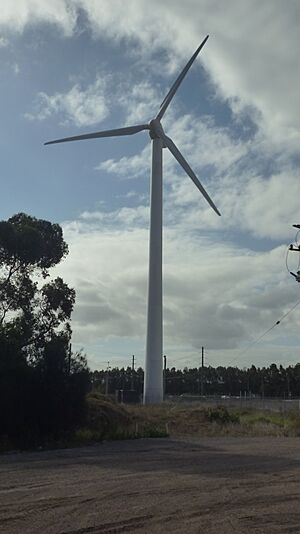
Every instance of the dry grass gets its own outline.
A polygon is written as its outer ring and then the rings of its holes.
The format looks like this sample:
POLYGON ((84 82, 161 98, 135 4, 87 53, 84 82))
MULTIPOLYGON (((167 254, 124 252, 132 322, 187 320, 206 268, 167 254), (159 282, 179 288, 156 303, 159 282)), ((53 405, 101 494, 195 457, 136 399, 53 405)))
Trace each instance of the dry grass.
POLYGON ((126 410, 139 425, 149 424, 158 428, 165 428, 170 436, 222 436, 226 435, 235 436, 300 436, 300 412, 293 412, 282 414, 249 410, 244 410, 228 409, 223 406, 208 407, 194 402, 185 404, 165 403, 155 406, 126 406, 126 410))
POLYGON ((130 413, 139 426, 149 424, 155 427, 165 429, 167 433, 171 436, 204 435, 215 435, 220 432, 222 427, 230 425, 234 427, 237 422, 236 416, 230 413, 222 407, 212 408, 203 407, 199 404, 192 403, 186 404, 162 403, 164 404, 153 406, 126 406, 126 410, 130 413))
MULTIPOLYGON (((300 411, 281 414, 263 411, 227 409, 223 406, 205 406, 198 402, 181 403, 165 402, 160 405, 147 406, 139 405, 125 405, 117 404, 114 399, 97 393, 92 393, 87 396, 87 408, 85 424, 74 432, 65 436, 62 440, 47 444, 47 448, 69 447, 86 445, 105 440, 128 439, 135 439, 143 437, 162 437, 239 436, 255 437, 260 436, 300 436, 300 411)), ((0 451, 4 452, 11 448, 8 443, 1 442, 0 451)))
POLYGON ((167 435, 165 423, 161 424, 161 418, 158 413, 151 418, 143 417, 142 414, 136 414, 131 410, 131 406, 116 403, 114 399, 97 393, 88 394, 87 402, 86 425, 78 429, 72 439, 74 445, 91 443, 105 440, 128 439, 135 439, 143 437, 166 437, 167 435))
POLYGON ((190 436, 292 436, 300 436, 300 412, 295 412, 281 414, 264 411, 228 409, 223 406, 207 406, 197 402, 183 403, 165 402, 159 405, 148 406, 138 405, 123 405, 117 404, 111 399, 98 394, 88 396, 88 412, 86 430, 87 435, 94 435, 96 440, 102 439, 131 438, 154 436, 171 436, 175 437, 190 436))

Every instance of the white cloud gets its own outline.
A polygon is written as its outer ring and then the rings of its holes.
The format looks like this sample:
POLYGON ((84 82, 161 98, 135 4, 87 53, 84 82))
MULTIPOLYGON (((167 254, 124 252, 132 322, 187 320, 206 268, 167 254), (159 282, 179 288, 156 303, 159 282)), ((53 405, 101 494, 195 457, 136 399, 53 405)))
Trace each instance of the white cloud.
POLYGON ((18 64, 16 63, 15 62, 12 66, 13 71, 16 76, 20 73, 20 68, 18 64))
POLYGON ((107 225, 124 224, 129 229, 133 225, 143 226, 146 224, 148 227, 149 217, 149 207, 141 205, 134 208, 127 207, 123 207, 115 211, 109 212, 98 211, 92 212, 83 212, 80 217, 83 221, 87 221, 89 224, 93 222, 100 223, 107 225))
MULTIPOLYGON (((239 140, 235 140, 232 136, 229 128, 216 126, 210 117, 195 117, 186 114, 174 121, 168 131, 168 135, 173 139, 180 150, 183 154, 187 154, 191 165, 195 169, 207 166, 213 166, 214 170, 213 172, 218 175, 237 163, 241 158, 247 154, 249 143, 239 140)), ((168 161, 175 162, 173 158, 168 161)))
POLYGON ((9 43, 8 39, 2 36, 0 36, 0 48, 4 48, 7 47, 9 43))
POLYGON ((272 176, 267 180, 261 177, 252 177, 245 188, 240 199, 241 205, 239 218, 241 227, 259 237, 284 238, 293 223, 298 221, 299 215, 299 174, 283 172, 272 176))
POLYGON ((118 175, 123 178, 131 179, 143 176, 149 178, 150 174, 150 141, 146 146, 141 152, 130 157, 125 156, 120 158, 119 160, 113 159, 109 159, 102 162, 96 167, 97 170, 101 170, 118 175))
MULTIPOLYGON (((278 247, 265 252, 254 252, 246 248, 240 249, 229 243, 220 243, 216 248, 215 239, 201 237, 179 226, 164 229, 164 318, 165 346, 198 350, 203 345, 226 356, 228 350, 236 351, 272 325, 296 301, 296 289, 290 281, 284 266, 285 247, 278 247)), ((144 346, 146 315, 148 232, 144 215, 140 217, 148 209, 140 207, 136 210, 125 208, 118 213, 87 213, 76 223, 64 224, 65 237, 70 247, 70 254, 67 260, 59 267, 59 271, 77 291, 77 303, 73 321, 74 341, 86 347, 94 343, 101 343, 110 338, 136 338, 144 346)), ((285 332, 296 333, 300 312, 294 311, 294 320, 285 324, 285 332)), ((269 341, 275 338, 270 334, 269 341)))
POLYGON ((299 221, 299 175, 297 171, 290 172, 286 170, 273 174, 268 178, 258 174, 242 171, 238 175, 238 169, 231 168, 217 185, 217 191, 214 195, 214 185, 211 179, 208 189, 223 216, 217 220, 207 203, 196 199, 193 186, 185 180, 178 186, 174 185, 172 192, 173 200, 177 206, 177 218, 180 214, 189 228, 195 227, 215 229, 237 232, 244 231, 244 236, 251 235, 260 239, 264 238, 276 240, 285 239, 290 239, 291 233, 291 225, 299 221))
POLYGON ((46 23, 56 24, 67 35, 71 35, 76 27, 77 15, 77 8, 73 1, 63 0, 52 0, 51 3, 45 0, 14 0, 14 2, 1 1, 0 20, 0 26, 13 32, 22 32, 27 25, 46 23))
POLYGON ((143 82, 133 84, 133 85, 121 88, 122 93, 119 97, 119 104, 125 109, 127 117, 126 118, 126 124, 130 125, 133 124, 146 123, 153 118, 160 104, 160 97, 158 91, 153 85, 146 81, 141 81, 143 82))
POLYGON ((141 43, 140 52, 143 53, 143 48, 154 50, 160 48, 167 49, 172 58, 186 58, 201 38, 210 32, 211 37, 201 58, 209 72, 219 94, 228 99, 237 98, 244 104, 252 104, 261 114, 264 127, 268 134, 280 139, 289 137, 295 146, 299 139, 299 118, 296 111, 299 107, 299 90, 298 22, 300 11, 299 3, 291 0, 287 8, 278 0, 265 0, 263 4, 258 0, 254 0, 250 3, 246 0, 228 0, 226 4, 218 1, 196 0, 188 0, 185 4, 168 0, 163 3, 153 0, 150 4, 144 0, 131 0, 127 2, 103 0, 99 2, 92 0, 54 0, 50 3, 42 0, 15 0, 14 4, 6 2, 1 6, 0 26, 21 32, 26 25, 46 22, 58 25, 68 35, 75 31, 78 12, 82 9, 95 36, 103 34, 119 41, 123 39, 133 39, 141 43))
POLYGON ((216 18, 213 3, 206 13, 206 21, 210 22, 216 33, 216 38, 211 39, 210 45, 207 49, 207 53, 203 59, 209 70, 213 79, 222 95, 226 98, 238 96, 244 104, 251 104, 260 111, 262 122, 261 126, 265 127, 269 135, 282 139, 289 136, 291 141, 295 135, 299 141, 299 119, 295 113, 296 106, 299 105, 299 94, 297 88, 299 81, 299 59, 297 53, 298 34, 296 21, 299 17, 299 5, 296 1, 289 4, 289 9, 285 9, 281 2, 277 0, 262 3, 255 1, 251 3, 232 1, 223 5, 216 18))
POLYGON ((26 117, 32 120, 43 120, 54 114, 60 114, 63 118, 63 123, 68 122, 72 122, 78 127, 91 125, 101 122, 107 117, 109 113, 106 101, 106 96, 105 92, 106 86, 106 79, 97 77, 94 83, 84 89, 79 84, 75 84, 67 93, 57 93, 53 95, 48 95, 44 92, 38 93, 35 104, 35 110, 31 113, 27 113, 26 117))
POLYGON ((82 0, 78 3, 87 11, 90 22, 96 33, 104 32, 114 39, 133 38, 139 40, 145 48, 163 47, 173 51, 173 54, 185 58, 206 33, 211 33, 211 37, 201 58, 211 75, 212 80, 225 99, 237 97, 245 104, 250 104, 259 110, 268 134, 280 139, 288 137, 296 144, 299 139, 299 117, 295 111, 299 106, 299 90, 298 24, 300 9, 298 2, 290 1, 288 10, 279 0, 265 0, 263 4, 257 0, 253 2, 230 0, 225 4, 218 1, 190 0, 184 4, 168 0, 163 3, 156 1, 149 4, 145 1, 135 0, 126 3, 118 2, 118 7, 106 0, 99 3, 82 0))

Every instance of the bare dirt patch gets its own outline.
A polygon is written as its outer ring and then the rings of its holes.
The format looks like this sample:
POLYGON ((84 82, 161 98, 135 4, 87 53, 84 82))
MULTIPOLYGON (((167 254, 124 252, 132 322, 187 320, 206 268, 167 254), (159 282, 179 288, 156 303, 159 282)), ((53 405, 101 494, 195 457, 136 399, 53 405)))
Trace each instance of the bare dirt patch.
POLYGON ((130 532, 143 533, 249 533, 300 533, 299 499, 300 495, 300 439, 268 437, 253 438, 227 437, 208 437, 194 439, 149 439, 114 442, 106 442, 96 446, 74 449, 3 455, 0 459, 0 532, 6 534, 33 533, 57 534, 114 533, 130 532))

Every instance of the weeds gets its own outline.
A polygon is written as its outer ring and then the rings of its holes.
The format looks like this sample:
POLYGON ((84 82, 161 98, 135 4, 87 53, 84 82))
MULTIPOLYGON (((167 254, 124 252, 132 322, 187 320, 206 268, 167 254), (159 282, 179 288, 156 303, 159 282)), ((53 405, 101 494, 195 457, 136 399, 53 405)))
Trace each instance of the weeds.
POLYGON ((206 409, 205 413, 208 421, 217 423, 222 424, 235 423, 239 423, 240 420, 238 414, 232 411, 230 411, 225 407, 221 405, 221 406, 214 407, 210 407, 206 409))
POLYGON ((250 409, 246 410, 231 409, 221 405, 217 406, 204 406, 200 403, 193 402, 184 404, 164 403, 158 406, 128 406, 126 408, 136 420, 149 422, 162 425, 167 424, 170 436, 238 436, 300 436, 300 411, 292 412, 280 413, 256 411, 250 409))
MULTIPOLYGON (((101 442, 105 440, 115 440, 148 438, 200 436, 300 436, 300 411, 277 413, 265 411, 227 409, 223 406, 204 406, 199 403, 164 403, 153 406, 131 405, 119 405, 112 399, 99 394, 91 394, 87 396, 85 424, 72 433, 67 433, 60 441, 54 440, 42 444, 43 448, 56 448, 88 445, 101 442)), ((14 447, 7 441, 0 443, 0 452, 4 452, 14 447)))

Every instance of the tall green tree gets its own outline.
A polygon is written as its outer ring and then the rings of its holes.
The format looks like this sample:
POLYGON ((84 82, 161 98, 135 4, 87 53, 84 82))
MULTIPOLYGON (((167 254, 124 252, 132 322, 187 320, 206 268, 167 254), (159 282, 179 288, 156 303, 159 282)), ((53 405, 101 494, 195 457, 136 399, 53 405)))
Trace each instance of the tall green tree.
POLYGON ((4 347, 14 347, 14 351, 26 358, 38 358, 43 348, 59 329, 62 335, 70 337, 71 331, 69 322, 75 301, 75 291, 67 286, 60 277, 43 284, 43 280, 49 276, 49 269, 59 263, 68 254, 68 247, 63 238, 61 226, 27 215, 22 212, 5 221, 0 221, 0 345, 4 351, 4 347))
POLYGON ((57 439, 78 424, 84 415, 84 400, 89 384, 89 372, 86 359, 81 353, 72 354, 70 349, 71 329, 70 320, 75 300, 75 292, 59 277, 54 279, 46 280, 50 275, 49 270, 60 262, 68 254, 68 248, 59 225, 24 214, 20 213, 5 221, 0 221, 0 443, 5 438, 19 448, 40 444, 50 439, 57 439))

